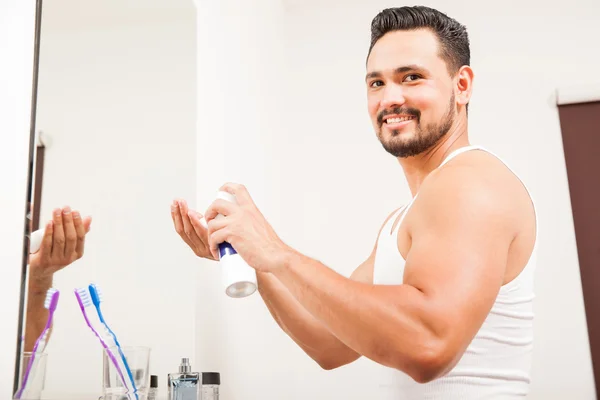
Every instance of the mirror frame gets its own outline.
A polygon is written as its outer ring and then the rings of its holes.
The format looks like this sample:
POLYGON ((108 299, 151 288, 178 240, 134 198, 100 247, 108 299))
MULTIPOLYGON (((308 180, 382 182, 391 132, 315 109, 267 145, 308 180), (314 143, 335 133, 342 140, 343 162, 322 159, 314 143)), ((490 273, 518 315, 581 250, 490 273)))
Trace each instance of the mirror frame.
MULTIPOLYGON (((31 37, 33 46, 33 56, 30 111, 29 124, 29 146, 27 154, 26 198, 22 208, 23 224, 23 232, 20 280, 17 328, 16 347, 14 363, 14 371, 12 392, 10 396, 12 399, 18 388, 21 371, 21 355, 26 317, 27 297, 27 273, 29 249, 30 222, 29 217, 33 211, 31 207, 34 192, 35 162, 36 136, 35 126, 36 118, 39 65, 41 31, 42 9, 42 0, 30 0, 34 4, 34 32, 31 37)), ((21 8, 16 6, 14 9, 22 15, 15 15, 15 11, 9 15, 23 23, 15 28, 22 32, 27 32, 25 24, 31 19, 23 18, 23 10, 27 11, 32 7, 31 3, 21 8)), ((27 64, 20 67, 28 68, 27 64)), ((21 135, 17 131, 15 135, 21 135)), ((18 168, 19 164, 14 166, 18 168)), ((19 1, 24 3, 24 0, 19 1)))

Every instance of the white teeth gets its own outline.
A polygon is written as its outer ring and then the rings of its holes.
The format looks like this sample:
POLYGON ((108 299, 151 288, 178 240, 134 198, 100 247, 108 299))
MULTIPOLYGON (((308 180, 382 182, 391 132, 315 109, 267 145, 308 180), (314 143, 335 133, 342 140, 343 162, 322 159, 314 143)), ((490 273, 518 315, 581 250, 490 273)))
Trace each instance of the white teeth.
POLYGON ((415 117, 410 116, 408 117, 404 117, 390 118, 386 119, 386 122, 389 123, 398 123, 409 120, 413 119, 415 117))

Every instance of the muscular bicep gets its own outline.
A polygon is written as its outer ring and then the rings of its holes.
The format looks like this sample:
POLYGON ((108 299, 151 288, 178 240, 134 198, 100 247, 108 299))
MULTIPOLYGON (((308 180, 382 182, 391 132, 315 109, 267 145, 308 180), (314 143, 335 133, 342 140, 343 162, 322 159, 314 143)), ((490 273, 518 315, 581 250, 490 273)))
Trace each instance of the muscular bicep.
POLYGON ((514 236, 510 218, 491 191, 476 187, 458 188, 451 191, 441 191, 444 196, 424 196, 415 211, 418 222, 411 234, 411 246, 407 256, 404 283, 422 292, 423 320, 436 335, 442 339, 451 352, 460 353, 466 348, 483 323, 491 308, 502 284, 507 262, 509 248, 514 236))

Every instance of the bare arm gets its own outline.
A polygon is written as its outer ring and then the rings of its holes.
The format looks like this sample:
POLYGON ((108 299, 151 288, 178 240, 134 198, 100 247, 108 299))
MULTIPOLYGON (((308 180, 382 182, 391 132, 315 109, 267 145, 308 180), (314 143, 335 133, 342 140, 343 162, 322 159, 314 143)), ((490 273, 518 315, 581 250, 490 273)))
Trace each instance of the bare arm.
MULTIPOLYGON (((259 292, 271 314, 277 323, 287 335, 291 338, 314 360, 324 369, 333 369, 350 363, 358 359, 361 355, 338 339, 329 329, 303 306, 277 277, 270 273, 261 272, 257 271, 259 287, 259 292)), ((377 246, 376 245, 366 261, 361 264, 351 275, 349 279, 358 282, 369 284, 373 283, 373 273, 375 254, 377 246)), ((390 219, 395 212, 388 216, 383 225, 390 219)))
POLYGON ((28 284, 24 351, 32 351, 36 341, 43 331, 46 325, 49 311, 44 307, 47 292, 52 286, 54 273, 62 269, 82 257, 84 252, 85 237, 90 228, 91 217, 82 218, 78 211, 73 211, 68 207, 54 210, 52 220, 46 226, 40 249, 37 253, 30 255, 29 262, 29 280, 28 284))
MULTIPOLYGON (((302 349, 324 369, 332 369, 352 362, 361 356, 341 341, 321 322, 303 307, 282 283, 271 273, 257 271, 258 285, 259 292, 273 318, 286 334, 292 338, 302 349)), ((174 225, 177 232, 193 251, 198 256, 209 259, 217 259, 210 253, 208 242, 208 232, 202 221, 203 216, 196 211, 190 210, 184 200, 175 200, 172 205, 171 211, 174 225)), ((368 283, 372 282, 375 248, 369 258, 354 271, 350 278, 354 281, 368 283)))
POLYGON ((29 282, 27 296, 28 296, 26 314, 26 323, 25 336, 24 351, 29 352, 33 350, 36 341, 39 336, 45 327, 49 311, 44 306, 47 291, 52 287, 52 276, 40 280, 30 279, 29 282))
MULTIPOLYGON (((291 338, 314 360, 324 369, 332 369, 352 362, 359 358, 360 354, 350 348, 329 331, 327 327, 304 308, 282 283, 272 273, 258 272, 259 292, 271 314, 280 327, 291 338)), ((366 283, 372 281, 373 261, 372 255, 368 260, 356 269, 350 278, 357 281, 366 283)))
POLYGON ((379 363, 405 372, 418 382, 426 382, 444 374, 457 362, 485 319, 503 282, 509 247, 516 234, 515 222, 509 210, 507 195, 483 178, 479 179, 469 171, 448 168, 444 179, 422 186, 418 205, 412 209, 420 223, 410 233, 412 242, 406 261, 404 285, 375 285, 349 280, 318 262, 290 249, 286 253, 285 266, 274 269, 273 273, 288 289, 301 305, 349 348, 379 363))

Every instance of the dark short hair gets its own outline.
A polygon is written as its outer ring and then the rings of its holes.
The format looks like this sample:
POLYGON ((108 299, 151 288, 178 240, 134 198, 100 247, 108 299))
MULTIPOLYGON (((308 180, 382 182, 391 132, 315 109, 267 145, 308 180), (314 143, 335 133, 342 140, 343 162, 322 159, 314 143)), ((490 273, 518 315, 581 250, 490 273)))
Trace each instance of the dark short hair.
POLYGON ((405 6, 385 9, 375 16, 371 24, 371 41, 368 54, 370 54, 373 47, 385 34, 395 31, 406 31, 420 29, 428 29, 435 33, 440 43, 440 57, 446 62, 448 70, 451 75, 455 75, 462 66, 470 64, 470 49, 468 35, 466 27, 438 10, 423 6, 405 6))

